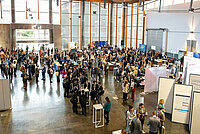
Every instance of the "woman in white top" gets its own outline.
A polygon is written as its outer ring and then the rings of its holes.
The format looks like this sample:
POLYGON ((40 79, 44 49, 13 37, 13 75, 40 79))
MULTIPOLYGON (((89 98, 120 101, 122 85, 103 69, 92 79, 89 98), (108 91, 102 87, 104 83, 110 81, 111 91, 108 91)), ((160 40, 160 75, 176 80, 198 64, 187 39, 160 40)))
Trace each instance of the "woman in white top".
POLYGON ((127 95, 129 91, 129 88, 128 90, 129 86, 128 81, 126 79, 123 84, 123 101, 126 101, 127 99, 127 95))
POLYGON ((127 123, 126 128, 127 133, 130 134, 131 132, 131 125, 133 124, 131 124, 133 120, 133 119, 135 116, 135 115, 134 111, 133 106, 129 105, 129 109, 126 114, 126 119, 127 123))

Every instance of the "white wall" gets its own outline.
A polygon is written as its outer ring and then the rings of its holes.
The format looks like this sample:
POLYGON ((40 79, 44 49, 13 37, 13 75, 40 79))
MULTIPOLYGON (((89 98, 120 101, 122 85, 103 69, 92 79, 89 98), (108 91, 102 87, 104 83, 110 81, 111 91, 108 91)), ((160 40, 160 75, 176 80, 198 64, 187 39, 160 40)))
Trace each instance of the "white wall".
MULTIPOLYGON (((185 7, 186 12, 179 13, 175 11, 172 11, 168 12, 166 11, 170 8, 168 6, 167 10, 163 8, 163 12, 161 12, 149 11, 147 14, 147 29, 151 29, 152 28, 156 29, 163 28, 167 28, 169 31, 168 35, 168 39, 167 52, 171 52, 171 50, 176 50, 177 54, 179 50, 186 50, 187 43, 186 40, 191 38, 191 31, 194 31, 194 37, 197 41, 197 52, 200 52, 200 13, 189 13, 187 12, 188 8, 185 7), (193 23, 193 27, 192 25, 193 23)), ((176 10, 178 9, 178 6, 176 4, 176 9, 173 9, 176 10)), ((170 11, 171 10, 173 10, 171 7, 170 11)), ((198 2, 199 4, 200 6, 200 2, 198 2)))

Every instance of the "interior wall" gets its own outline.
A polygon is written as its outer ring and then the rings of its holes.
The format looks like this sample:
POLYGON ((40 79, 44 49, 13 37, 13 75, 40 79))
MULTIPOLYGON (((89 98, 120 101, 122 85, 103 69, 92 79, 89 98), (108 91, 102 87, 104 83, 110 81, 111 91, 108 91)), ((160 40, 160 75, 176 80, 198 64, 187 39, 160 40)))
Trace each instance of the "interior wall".
POLYGON ((167 52, 176 51, 177 54, 179 50, 186 50, 187 41, 185 40, 191 39, 192 30, 194 33, 194 37, 197 41, 197 52, 200 52, 200 28, 200 14, 196 13, 179 13, 173 12, 175 13, 167 12, 154 12, 149 11, 147 15, 147 29, 152 29, 166 28, 169 30, 168 35, 168 41, 167 48, 167 52))
POLYGON ((10 28, 10 24, 0 24, 0 47, 2 47, 6 48, 11 49, 11 43, 10 28))

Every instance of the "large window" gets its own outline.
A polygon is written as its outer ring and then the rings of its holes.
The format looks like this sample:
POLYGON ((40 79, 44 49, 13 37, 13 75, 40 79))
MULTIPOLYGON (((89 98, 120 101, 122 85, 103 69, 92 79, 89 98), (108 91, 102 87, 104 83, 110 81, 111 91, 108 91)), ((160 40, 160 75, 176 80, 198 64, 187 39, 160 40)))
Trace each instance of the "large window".
MULTIPOLYGON (((49 0, 15 0, 15 22, 18 23, 32 23, 45 24, 49 24, 49 0)), ((60 5, 59 0, 52 0, 52 12, 53 24, 60 24, 60 5)), ((8 1, 10 0, 6 0, 4 1, 8 1)), ((10 7, 11 9, 11 6, 10 7)))

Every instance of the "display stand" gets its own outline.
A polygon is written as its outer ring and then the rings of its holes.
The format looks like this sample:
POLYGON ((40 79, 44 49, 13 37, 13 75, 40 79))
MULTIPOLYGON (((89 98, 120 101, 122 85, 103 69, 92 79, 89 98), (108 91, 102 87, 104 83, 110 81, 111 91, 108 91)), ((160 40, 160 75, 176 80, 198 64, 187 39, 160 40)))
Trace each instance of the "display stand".
POLYGON ((100 104, 97 104, 93 105, 93 123, 95 124, 95 128, 103 127, 104 125, 104 110, 102 105, 100 104), (99 115, 99 121, 98 118, 98 113, 99 115))

